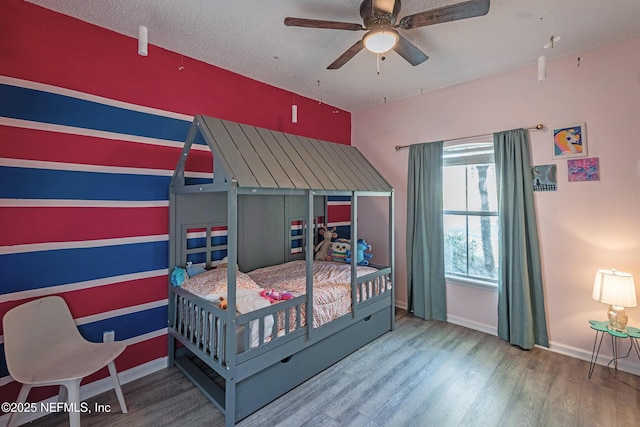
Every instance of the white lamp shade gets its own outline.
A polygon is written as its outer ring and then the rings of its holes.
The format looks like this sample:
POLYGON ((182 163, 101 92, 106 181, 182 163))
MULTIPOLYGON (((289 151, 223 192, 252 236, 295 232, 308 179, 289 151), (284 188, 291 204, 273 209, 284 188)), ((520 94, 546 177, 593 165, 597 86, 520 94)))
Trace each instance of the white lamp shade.
POLYGON ((635 287, 633 275, 627 273, 619 272, 615 270, 603 270, 597 270, 595 278, 592 297, 595 300, 610 305, 622 307, 633 307, 637 306, 635 287))
POLYGON ((373 30, 366 34, 363 40, 365 47, 370 51, 374 53, 384 53, 393 48, 399 39, 399 37, 396 31, 392 29, 385 29, 383 30, 373 30))
POLYGON ((142 56, 148 56, 148 30, 146 26, 139 25, 138 30, 138 54, 142 56))

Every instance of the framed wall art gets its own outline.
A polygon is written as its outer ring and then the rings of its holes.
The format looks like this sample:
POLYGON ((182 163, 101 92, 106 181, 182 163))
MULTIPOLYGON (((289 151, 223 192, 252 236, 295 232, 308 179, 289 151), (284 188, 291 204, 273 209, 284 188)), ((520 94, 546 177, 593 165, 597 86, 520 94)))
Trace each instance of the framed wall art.
POLYGON ((600 180, 599 169, 599 160, 596 156, 591 158, 575 159, 567 160, 568 172, 568 182, 587 181, 596 181, 600 180))
POLYGON ((554 164, 552 165, 543 165, 533 166, 532 171, 533 187, 533 191, 557 191, 557 172, 556 165, 554 164))
POLYGON ((587 150, 586 127, 584 122, 556 128, 553 129, 553 151, 554 158, 559 159, 581 157, 585 157, 587 154, 587 150))

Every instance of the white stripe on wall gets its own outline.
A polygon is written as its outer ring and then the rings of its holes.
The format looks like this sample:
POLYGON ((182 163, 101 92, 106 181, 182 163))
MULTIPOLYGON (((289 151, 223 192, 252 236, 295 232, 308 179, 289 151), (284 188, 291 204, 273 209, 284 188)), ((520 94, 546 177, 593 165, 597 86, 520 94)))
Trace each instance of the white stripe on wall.
POLYGON ((163 328, 158 330, 124 340, 124 341, 128 346, 149 340, 157 337, 164 336, 168 335, 168 328, 163 328))
MULTIPOLYGON (((172 176, 174 171, 171 169, 160 169, 110 166, 87 164, 70 163, 20 159, 8 158, 0 158, 0 166, 37 169, 56 170, 90 172, 120 174, 158 176, 172 176)), ((212 173, 200 172, 192 172, 186 171, 184 175, 188 177, 207 178, 212 178, 212 173)))
POLYGON ((91 207, 120 208, 142 208, 165 207, 169 206, 169 200, 145 201, 124 201, 102 200, 82 200, 60 199, 0 199, 0 207, 91 207))
POLYGON ((0 166, 37 169, 73 171, 88 172, 111 173, 115 174, 171 176, 174 170, 144 168, 109 166, 87 164, 69 163, 48 161, 30 160, 7 158, 0 158, 0 166))
POLYGON ((120 108, 171 118, 192 122, 194 117, 183 114, 125 102, 77 91, 56 86, 5 76, 0 76, 0 84, 4 84, 31 89, 47 92, 89 101, 120 108))
MULTIPOLYGON (((37 130, 100 138, 129 142, 171 147, 176 148, 183 148, 184 142, 160 139, 105 131, 46 123, 17 119, 0 117, 0 125, 37 130)), ((198 144, 193 144, 192 149, 200 151, 210 151, 209 146, 198 144)))
MULTIPOLYGON (((187 239, 202 238, 206 238, 206 234, 205 230, 200 232, 190 232, 186 234, 187 239)), ((212 237, 227 236, 229 232, 225 229, 223 230, 212 230, 211 235, 212 237)))
POLYGON ((328 223, 328 227, 346 226, 350 226, 352 222, 348 221, 342 221, 340 222, 330 222, 328 223))
POLYGON ((0 255, 22 253, 67 249, 91 248, 132 244, 157 242, 164 241, 168 241, 168 234, 158 235, 129 237, 105 239, 74 241, 38 243, 30 244, 25 244, 6 246, 0 246, 0 255))

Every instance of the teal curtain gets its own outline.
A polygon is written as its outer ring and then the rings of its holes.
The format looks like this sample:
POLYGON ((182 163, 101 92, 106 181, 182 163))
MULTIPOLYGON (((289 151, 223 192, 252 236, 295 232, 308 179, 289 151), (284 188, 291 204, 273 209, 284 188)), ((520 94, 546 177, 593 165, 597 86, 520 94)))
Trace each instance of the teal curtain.
POLYGON ((525 349, 531 349, 536 344, 548 347, 548 339, 545 313, 540 253, 533 194, 531 168, 527 135, 524 129, 515 129, 494 134, 494 143, 496 170, 499 190, 499 243, 500 247, 498 285, 498 333, 499 337, 525 349))
POLYGON ((407 203, 407 279, 409 299, 409 310, 420 318, 446 321, 446 287, 444 265, 442 166, 443 141, 412 145, 409 152, 407 203))

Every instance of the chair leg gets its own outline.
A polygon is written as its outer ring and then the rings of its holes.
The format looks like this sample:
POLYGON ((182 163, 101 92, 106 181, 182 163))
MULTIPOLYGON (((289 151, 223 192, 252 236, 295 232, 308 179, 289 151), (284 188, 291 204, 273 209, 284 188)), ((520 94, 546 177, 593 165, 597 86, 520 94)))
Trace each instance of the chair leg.
POLYGON ((114 389, 116 393, 121 409, 122 413, 126 413, 128 412, 124 397, 121 388, 118 377, 117 372, 114 360, 108 364, 108 369, 113 380, 114 384, 114 389))
POLYGON ((70 427, 80 427, 80 385, 81 379, 65 381, 65 385, 68 393, 69 413, 69 417, 70 427))
MULTIPOLYGON (((19 405, 25 403, 28 396, 30 390, 32 386, 28 384, 23 384, 18 395, 16 402, 19 405)), ((7 427, 14 427, 16 424, 16 420, 18 413, 17 411, 15 412, 11 412, 7 425, 7 427)))
POLYGON ((57 402, 67 402, 68 395, 67 388, 63 385, 61 384, 59 388, 59 391, 58 398, 57 402))

